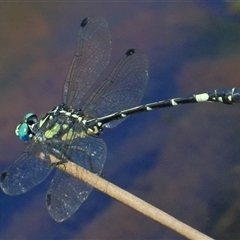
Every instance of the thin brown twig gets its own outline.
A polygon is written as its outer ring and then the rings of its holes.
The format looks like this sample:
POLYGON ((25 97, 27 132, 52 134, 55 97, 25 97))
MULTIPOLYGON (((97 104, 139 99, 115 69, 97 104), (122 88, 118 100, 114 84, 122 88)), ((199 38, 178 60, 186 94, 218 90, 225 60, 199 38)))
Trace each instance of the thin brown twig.
MULTIPOLYGON (((86 183, 101 191, 143 214, 161 224, 167 227, 185 237, 192 240, 208 240, 213 239, 191 227, 173 217, 159 209, 148 203, 128 192, 109 182, 93 173, 72 162, 68 161, 67 163, 61 164, 56 165, 57 168, 86 183)), ((54 156, 50 156, 51 162, 55 163, 59 161, 54 156)))

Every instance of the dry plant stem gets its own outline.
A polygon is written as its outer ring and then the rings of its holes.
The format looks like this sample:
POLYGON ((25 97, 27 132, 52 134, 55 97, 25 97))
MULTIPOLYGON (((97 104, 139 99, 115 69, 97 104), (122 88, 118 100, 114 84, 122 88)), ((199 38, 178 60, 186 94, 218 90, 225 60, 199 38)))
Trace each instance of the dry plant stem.
MULTIPOLYGON (((198 240, 209 240, 213 238, 211 238, 171 216, 157 208, 139 198, 124 190, 111 183, 81 167, 72 162, 68 161, 67 163, 61 164, 57 164, 56 167, 61 170, 82 181, 92 186, 102 192, 112 197, 143 214, 161 224, 169 228, 183 236, 189 239, 198 240)), ((50 154, 50 159, 53 164, 59 162, 59 160, 50 154)), ((40 154, 39 158, 44 159, 43 154, 40 154)))
MULTIPOLYGON (((197 240, 208 240, 213 239, 185 224, 171 216, 155 207, 151 205, 137 197, 124 190, 105 180, 98 176, 75 164, 71 162, 66 163, 57 165, 57 169, 58 168, 68 173, 72 176, 90 185, 99 190, 136 210, 154 220, 169 228, 183 236, 189 239, 197 240)), ((52 157, 51 159, 53 162, 58 161, 52 157)))
MULTIPOLYGON (((169 228, 183 236, 189 239, 196 240, 208 240, 213 239, 207 236, 193 228, 185 224, 164 212, 153 206, 149 204, 141 199, 118 187, 96 175, 77 165, 71 162, 68 162, 63 164, 58 164, 56 167, 61 170, 66 172, 72 176, 88 184, 110 196, 125 204, 161 224, 169 228)), ((54 162, 59 161, 55 157, 51 156, 51 161, 54 162)))

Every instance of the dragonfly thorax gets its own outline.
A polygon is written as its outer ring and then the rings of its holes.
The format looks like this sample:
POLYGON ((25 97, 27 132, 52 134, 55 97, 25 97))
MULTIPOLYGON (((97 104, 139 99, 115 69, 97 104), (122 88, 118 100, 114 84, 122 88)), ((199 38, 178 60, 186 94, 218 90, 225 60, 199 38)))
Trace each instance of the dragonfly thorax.
POLYGON ((23 120, 16 128, 15 132, 19 139, 27 143, 33 139, 36 139, 40 141, 52 139, 57 136, 62 135, 62 140, 69 140, 73 135, 73 130, 71 126, 75 123, 82 125, 80 133, 79 131, 73 136, 77 137, 81 136, 82 137, 86 135, 86 131, 89 134, 97 134, 92 129, 88 130, 83 130, 85 123, 88 118, 89 117, 85 116, 81 110, 77 109, 68 108, 65 104, 60 104, 47 113, 46 115, 38 120, 37 116, 33 113, 29 113, 24 116, 23 120))

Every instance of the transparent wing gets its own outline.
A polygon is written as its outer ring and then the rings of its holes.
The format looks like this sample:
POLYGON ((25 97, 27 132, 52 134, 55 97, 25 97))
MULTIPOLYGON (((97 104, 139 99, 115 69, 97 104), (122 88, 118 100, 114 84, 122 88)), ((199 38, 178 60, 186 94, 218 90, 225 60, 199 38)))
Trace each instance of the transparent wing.
MULTIPOLYGON (((63 221, 71 216, 81 205, 87 198, 91 191, 92 187, 72 177, 66 173, 59 170, 58 169, 52 181, 49 189, 47 195, 47 204, 48 210, 50 214, 55 220, 59 222, 63 221)), ((106 146, 103 140, 96 137, 87 136, 83 138, 78 138, 73 140, 65 153, 65 157, 88 170, 97 174, 101 174, 106 158, 106 146)))
MULTIPOLYGON (((148 73, 149 63, 147 58, 144 54, 137 50, 133 49, 127 51, 125 55, 119 62, 110 74, 105 80, 92 94, 85 102, 82 108, 84 112, 88 114, 92 117, 102 117, 112 113, 116 112, 136 106, 141 102, 148 79, 148 73)), ((118 120, 108 124, 106 127, 114 127, 123 120, 118 120)))
POLYGON ((1 174, 1 181, 0 185, 2 189, 6 194, 13 195, 17 195, 26 192, 43 181, 49 174, 53 168, 52 166, 45 161, 41 160, 34 156, 38 156, 42 152, 41 147, 36 144, 33 144, 26 148, 26 149, 18 159, 8 168, 1 174))
POLYGON ((64 85, 63 96, 64 103, 75 108, 82 108, 79 106, 80 102, 84 102, 83 98, 87 97, 92 92, 95 87, 96 81, 100 74, 107 65, 108 64, 111 51, 111 39, 110 34, 107 23, 104 19, 100 18, 88 17, 82 21, 79 32, 75 55, 73 59, 64 85))

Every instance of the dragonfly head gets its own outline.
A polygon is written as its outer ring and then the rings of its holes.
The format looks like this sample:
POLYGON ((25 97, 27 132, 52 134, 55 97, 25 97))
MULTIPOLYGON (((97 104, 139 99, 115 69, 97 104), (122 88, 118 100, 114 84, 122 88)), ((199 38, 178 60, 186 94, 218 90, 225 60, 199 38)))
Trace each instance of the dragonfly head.
POLYGON ((27 113, 29 114, 26 114, 23 120, 16 128, 15 133, 20 139, 21 140, 25 142, 29 142, 35 134, 33 130, 34 127, 38 121, 37 117, 36 115, 32 113, 27 113))

